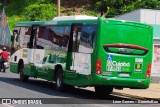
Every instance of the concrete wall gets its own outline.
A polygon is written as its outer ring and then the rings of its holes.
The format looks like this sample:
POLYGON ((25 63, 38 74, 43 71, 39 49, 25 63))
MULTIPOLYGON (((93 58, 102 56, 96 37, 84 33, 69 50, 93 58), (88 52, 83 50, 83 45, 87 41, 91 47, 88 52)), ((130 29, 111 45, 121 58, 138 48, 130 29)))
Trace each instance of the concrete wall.
POLYGON ((134 11, 118 16, 114 17, 114 18, 122 20, 127 20, 140 22, 150 24, 160 24, 160 10, 145 9, 139 9, 134 11))
POLYGON ((140 22, 146 23, 149 24, 160 24, 160 10, 144 9, 141 9, 140 12, 140 22))
POLYGON ((135 21, 140 22, 141 18, 140 20, 140 10, 135 10, 137 11, 133 11, 129 13, 128 13, 118 16, 114 17, 115 19, 126 20, 135 21))

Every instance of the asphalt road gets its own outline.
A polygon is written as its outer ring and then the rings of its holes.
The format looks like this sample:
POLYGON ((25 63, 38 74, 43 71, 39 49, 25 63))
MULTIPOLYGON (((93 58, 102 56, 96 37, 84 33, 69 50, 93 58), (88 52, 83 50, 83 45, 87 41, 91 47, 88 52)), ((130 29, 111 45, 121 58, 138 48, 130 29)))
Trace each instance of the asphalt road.
POLYGON ((130 106, 133 107, 137 106, 144 107, 142 106, 148 107, 153 106, 157 107, 160 105, 158 104, 151 104, 147 105, 141 104, 109 104, 116 100, 120 101, 124 100, 127 101, 133 98, 131 98, 123 96, 113 95, 107 96, 109 97, 101 98, 97 97, 95 93, 93 91, 82 89, 77 88, 73 90, 66 92, 59 92, 55 90, 55 84, 50 82, 45 81, 45 80, 30 78, 30 80, 26 83, 19 81, 19 75, 17 74, 12 73, 7 70, 6 73, 0 72, 0 98, 54 98, 48 100, 52 100, 48 103, 54 103, 56 104, 52 104, 32 105, 22 105, 18 104, 12 105, 0 105, 0 107, 44 107, 54 107, 52 106, 59 107, 103 107, 116 107, 117 105, 120 107, 126 107, 130 106))

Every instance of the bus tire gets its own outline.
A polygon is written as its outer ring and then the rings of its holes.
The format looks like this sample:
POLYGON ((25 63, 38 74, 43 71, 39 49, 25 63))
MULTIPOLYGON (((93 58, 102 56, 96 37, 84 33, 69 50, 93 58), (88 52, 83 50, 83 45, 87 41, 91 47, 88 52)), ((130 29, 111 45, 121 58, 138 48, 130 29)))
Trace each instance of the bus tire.
POLYGON ((100 96, 107 96, 113 92, 113 87, 105 86, 95 86, 94 88, 97 95, 100 96))
POLYGON ((60 67, 59 69, 57 69, 55 81, 56 85, 56 90, 61 91, 65 90, 64 89, 63 76, 63 71, 60 67))
POLYGON ((29 76, 25 75, 24 74, 24 65, 23 61, 20 60, 18 65, 18 69, 19 77, 20 81, 25 82, 27 82, 29 78, 29 76))

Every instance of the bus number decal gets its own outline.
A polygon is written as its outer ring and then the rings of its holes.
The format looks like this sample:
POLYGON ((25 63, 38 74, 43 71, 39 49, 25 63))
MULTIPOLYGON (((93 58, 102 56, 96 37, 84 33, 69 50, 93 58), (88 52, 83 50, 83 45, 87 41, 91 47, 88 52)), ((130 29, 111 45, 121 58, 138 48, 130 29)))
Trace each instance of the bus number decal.
POLYGON ((135 73, 141 73, 142 71, 143 59, 141 58, 135 58, 135 68, 134 66, 135 70, 135 73))

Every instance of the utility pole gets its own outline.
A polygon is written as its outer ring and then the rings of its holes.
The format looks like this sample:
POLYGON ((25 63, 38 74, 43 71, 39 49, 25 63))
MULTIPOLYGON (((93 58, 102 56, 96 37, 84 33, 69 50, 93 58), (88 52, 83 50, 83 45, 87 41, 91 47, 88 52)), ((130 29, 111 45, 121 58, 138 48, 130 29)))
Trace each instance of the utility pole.
POLYGON ((57 0, 57 16, 60 16, 60 0, 57 0))

